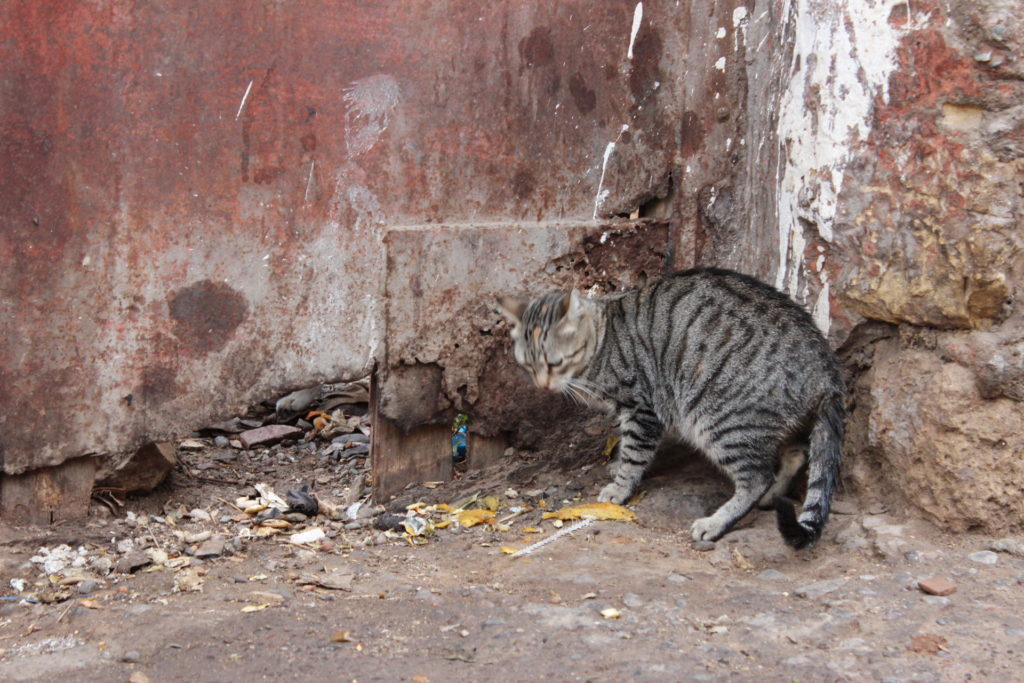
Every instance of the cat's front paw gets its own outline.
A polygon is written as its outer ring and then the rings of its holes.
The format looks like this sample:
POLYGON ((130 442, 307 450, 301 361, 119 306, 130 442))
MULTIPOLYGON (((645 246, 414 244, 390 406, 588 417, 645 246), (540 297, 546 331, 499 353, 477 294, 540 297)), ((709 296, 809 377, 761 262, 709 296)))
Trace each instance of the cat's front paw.
POLYGON ((721 523, 715 520, 713 516, 698 519, 693 522, 691 526, 691 536, 694 541, 716 541, 724 534, 726 530, 721 523))
POLYGON ((609 502, 617 504, 624 504, 629 498, 632 492, 631 490, 614 482, 612 482, 602 488, 598 496, 598 502, 609 502))

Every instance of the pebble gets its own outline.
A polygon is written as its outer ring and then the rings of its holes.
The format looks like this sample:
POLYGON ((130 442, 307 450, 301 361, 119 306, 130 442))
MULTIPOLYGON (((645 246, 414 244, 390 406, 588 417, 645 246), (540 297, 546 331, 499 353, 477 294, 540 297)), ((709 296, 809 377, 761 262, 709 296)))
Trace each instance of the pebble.
POLYGON ((796 589, 793 593, 800 598, 816 598, 821 597, 836 590, 846 582, 846 578, 838 578, 840 579, 825 580, 806 585, 796 589))
POLYGON ((195 557, 201 558, 216 557, 222 555, 225 549, 225 539, 220 536, 214 536, 201 544, 195 551, 195 557))
POLYGON ((214 442, 215 446, 223 448, 230 446, 230 440, 226 437, 222 435, 215 436, 214 442))
POLYGON ((968 556, 968 559, 979 564, 992 565, 996 564, 998 561, 998 555, 994 552, 986 550, 987 551, 980 551, 972 553, 968 556))
POLYGON ((955 592, 957 588, 956 584, 942 577, 933 577, 919 581, 918 586, 923 592, 933 596, 948 596, 955 592))
POLYGON ((628 593, 623 596, 623 604, 631 608, 637 608, 643 605, 643 599, 635 593, 628 593))
POLYGON ((136 663, 140 661, 141 657, 139 652, 134 650, 125 653, 120 657, 120 661, 126 663, 136 663))
POLYGON ((784 580, 788 578, 785 574, 777 570, 773 569, 767 569, 759 573, 759 578, 769 580, 784 580))
POLYGON ((89 579, 81 582, 77 586, 78 594, 87 595, 94 592, 99 588, 99 584, 97 581, 89 579))
POLYGON ((671 582, 678 583, 685 583, 691 581, 690 577, 688 577, 677 572, 673 571, 667 576, 667 580, 671 582))

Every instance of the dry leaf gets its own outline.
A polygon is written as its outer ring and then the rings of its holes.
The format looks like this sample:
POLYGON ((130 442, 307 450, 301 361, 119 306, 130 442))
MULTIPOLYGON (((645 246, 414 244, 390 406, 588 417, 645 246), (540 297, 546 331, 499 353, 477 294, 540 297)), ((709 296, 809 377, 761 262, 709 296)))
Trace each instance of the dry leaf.
POLYGON ((600 611, 600 614, 604 617, 610 619, 617 619, 621 616, 621 612, 615 608, 607 608, 600 611))
POLYGON ((497 512, 500 503, 497 497, 493 496, 485 496, 481 501, 486 508, 494 512, 497 512))
POLYGON ((352 634, 350 630, 340 630, 333 633, 330 638, 332 642, 352 642, 352 634))
POLYGON ((752 569, 752 566, 748 559, 744 556, 738 548, 733 548, 732 551, 734 564, 738 568, 747 570, 752 569))
POLYGON ((422 482, 422 486, 431 489, 436 489, 444 483, 443 481, 428 481, 426 482, 422 482))
POLYGON ((279 529, 286 529, 291 528, 292 524, 285 519, 277 518, 271 518, 261 521, 259 526, 279 529))
POLYGON ((501 546, 500 549, 502 553, 509 555, 513 554, 518 551, 518 549, 505 546, 501 546))
POLYGON ((544 513, 542 519, 551 519, 568 520, 590 518, 600 520, 614 520, 631 521, 635 520, 635 513, 623 506, 608 502, 598 503, 586 503, 562 508, 556 512, 544 513))
POLYGON ((416 683, 430 683, 430 679, 426 676, 422 675, 415 675, 410 679, 416 683))
POLYGON ((451 513, 454 509, 450 504, 440 503, 435 506, 438 511, 444 513, 451 513))
POLYGON ((79 604, 89 609, 93 609, 95 610, 99 609, 103 609, 103 605, 95 600, 86 598, 79 601, 79 604))
POLYGON ((248 605, 242 608, 242 613, 250 613, 260 611, 270 607, 270 605, 265 603, 255 605, 248 605))
POLYGON ((434 524, 434 528, 438 529, 442 529, 446 528, 451 525, 451 520, 443 520, 445 521, 438 522, 434 524))
POLYGON ((618 444, 621 438, 617 435, 613 435, 608 437, 604 448, 601 454, 605 457, 610 457, 614 452, 615 448, 618 444))
POLYGON ((458 513, 457 518, 460 525, 468 528, 483 523, 493 524, 495 520, 495 512, 485 509, 476 509, 474 510, 464 510, 458 513))
POLYGON ((533 527, 525 527, 522 531, 523 533, 528 534, 532 534, 541 533, 541 529, 540 529, 533 527))

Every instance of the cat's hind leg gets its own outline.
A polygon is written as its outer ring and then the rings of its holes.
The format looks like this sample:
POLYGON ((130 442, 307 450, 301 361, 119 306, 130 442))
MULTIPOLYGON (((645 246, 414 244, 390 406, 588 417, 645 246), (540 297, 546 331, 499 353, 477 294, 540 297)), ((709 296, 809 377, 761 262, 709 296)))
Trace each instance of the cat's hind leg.
POLYGON ((772 459, 765 457, 762 450, 756 450, 746 445, 737 444, 731 448, 728 443, 714 454, 712 461, 731 478, 734 488, 733 496, 710 516, 698 519, 691 524, 691 535, 694 541, 716 541, 727 532, 744 516, 750 511, 774 481, 772 459))
POLYGON ((652 411, 643 407, 638 407, 634 409, 622 411, 619 416, 620 442, 617 457, 610 467, 612 482, 603 487, 598 497, 598 501, 624 504, 629 499, 654 457, 664 431, 664 426, 652 411))
POLYGON ((759 501, 758 507, 765 510, 774 509, 774 501, 777 496, 787 497, 793 479, 807 461, 806 443, 788 445, 783 449, 780 459, 779 468, 775 476, 775 481, 759 501))

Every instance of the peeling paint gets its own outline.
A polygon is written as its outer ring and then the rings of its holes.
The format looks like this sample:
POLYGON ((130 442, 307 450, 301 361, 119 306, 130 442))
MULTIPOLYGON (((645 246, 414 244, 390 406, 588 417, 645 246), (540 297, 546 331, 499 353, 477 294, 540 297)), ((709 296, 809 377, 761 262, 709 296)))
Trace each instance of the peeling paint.
POLYGON ((633 60, 633 50, 636 37, 639 31, 643 16, 643 2, 638 2, 635 8, 633 18, 630 36, 630 40, 627 55, 628 60, 633 60))
POLYGON ((897 67, 895 51, 902 31, 886 21, 892 9, 901 0, 846 0, 837 3, 820 0, 788 0, 782 14, 795 23, 793 54, 789 77, 780 105, 779 140, 784 171, 778 186, 778 262, 775 284, 795 295, 804 265, 805 225, 813 226, 819 238, 831 242, 838 195, 854 147, 866 140, 871 129, 871 115, 875 97, 886 101, 889 76, 897 67))

